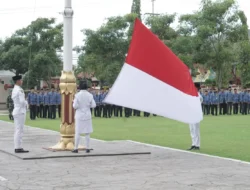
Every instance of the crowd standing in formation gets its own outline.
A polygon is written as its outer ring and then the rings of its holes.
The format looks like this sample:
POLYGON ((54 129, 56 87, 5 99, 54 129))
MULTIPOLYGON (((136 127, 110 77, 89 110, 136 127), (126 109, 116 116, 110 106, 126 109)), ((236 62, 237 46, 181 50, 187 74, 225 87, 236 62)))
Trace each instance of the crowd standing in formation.
POLYGON ((51 90, 47 89, 35 90, 32 88, 28 94, 27 99, 29 105, 30 113, 30 118, 31 120, 35 120, 37 118, 43 118, 56 119, 56 110, 58 110, 58 116, 60 119, 61 115, 61 95, 59 91, 55 91, 54 87, 53 89, 52 87, 51 90))
POLYGON ((204 115, 209 115, 209 114, 217 116, 218 114, 223 115, 229 114, 227 115, 229 115, 241 113, 242 115, 246 115, 250 113, 250 90, 246 89, 244 89, 240 92, 239 93, 237 89, 233 89, 230 87, 227 89, 222 89, 218 92, 216 89, 204 90, 200 92, 203 98, 202 108, 204 115))
MULTIPOLYGON (((228 88, 219 90, 215 89, 201 90, 200 92, 203 98, 202 108, 204 115, 223 115, 240 114, 245 115, 250 114, 250 90, 244 89, 239 93, 237 89, 228 88)), ((60 91, 53 88, 51 90, 47 89, 35 90, 32 88, 28 94, 27 99, 29 105, 30 113, 30 119, 34 120, 37 118, 43 118, 56 119, 56 116, 61 117, 61 96, 60 91)), ((96 90, 96 89, 89 88, 88 90, 93 96, 96 104, 96 108, 91 109, 91 113, 96 117, 110 118, 113 117, 129 117, 134 116, 141 117, 141 111, 137 110, 133 110, 129 108, 124 108, 120 106, 112 105, 103 103, 103 99, 104 100, 109 90, 105 89, 96 90)), ((11 98, 11 92, 7 99, 7 107, 9 111, 9 119, 13 120, 12 112, 14 108, 13 102, 11 98)), ((145 117, 149 117, 151 113, 144 112, 143 115, 145 117)))
MULTIPOLYGON (((128 118, 128 117, 135 116, 140 117, 141 115, 141 111, 137 110, 133 110, 129 108, 124 108, 120 106, 107 104, 103 103, 103 101, 108 93, 109 89, 104 89, 98 90, 92 89, 88 89, 88 91, 93 95, 96 105, 96 107, 93 111, 91 108, 91 113, 93 113, 95 117, 98 117, 111 118, 112 116, 117 117, 123 117, 123 112, 124 114, 124 116, 128 118)), ((150 113, 144 112, 144 117, 149 117, 150 115, 150 113)), ((155 114, 154 116, 156 116, 155 114)))

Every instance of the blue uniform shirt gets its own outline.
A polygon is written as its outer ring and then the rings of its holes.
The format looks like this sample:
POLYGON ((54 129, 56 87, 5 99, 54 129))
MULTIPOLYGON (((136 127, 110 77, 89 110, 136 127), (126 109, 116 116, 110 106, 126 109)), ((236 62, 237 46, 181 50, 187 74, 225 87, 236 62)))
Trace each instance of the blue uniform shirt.
POLYGON ((57 100, 57 105, 61 105, 61 95, 58 91, 56 94, 57 95, 56 102, 57 100))
POLYGON ((241 92, 239 94, 239 101, 242 102, 243 102, 243 98, 244 94, 245 93, 241 92))
POLYGON ((240 101, 240 94, 236 93, 234 93, 233 96, 233 103, 239 103, 240 101))
POLYGON ((44 96, 43 98, 44 95, 40 93, 41 94, 37 94, 37 103, 38 105, 43 104, 44 100, 44 96))
POLYGON ((227 92, 226 97, 226 102, 233 102, 233 96, 234 96, 232 92, 227 92))
POLYGON ((211 104, 219 104, 219 94, 218 93, 214 93, 211 97, 211 104))
POLYGON ((55 92, 50 92, 48 93, 49 97, 49 105, 57 105, 57 93, 55 92))
POLYGON ((206 95, 204 95, 203 100, 203 104, 208 105, 209 105, 211 101, 210 100, 210 95, 208 94, 206 95))
POLYGON ((29 93, 28 96, 28 103, 31 105, 37 105, 38 99, 37 101, 38 97, 37 94, 33 93, 29 93))
POLYGON ((44 105, 49 105, 49 94, 47 92, 45 95, 44 93, 43 99, 44 105))
POLYGON ((226 93, 224 92, 220 92, 219 95, 219 103, 225 103, 226 101, 226 93))
POLYGON ((242 101, 248 103, 249 101, 249 94, 246 92, 244 92, 243 96, 242 101))

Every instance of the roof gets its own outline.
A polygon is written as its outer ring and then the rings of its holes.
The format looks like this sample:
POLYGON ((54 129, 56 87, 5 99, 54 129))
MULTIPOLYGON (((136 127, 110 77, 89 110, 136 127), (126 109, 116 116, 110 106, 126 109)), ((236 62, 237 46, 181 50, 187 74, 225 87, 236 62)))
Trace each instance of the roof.
POLYGON ((11 76, 9 77, 15 76, 15 73, 11 72, 12 71, 0 70, 0 77, 3 76, 11 76))

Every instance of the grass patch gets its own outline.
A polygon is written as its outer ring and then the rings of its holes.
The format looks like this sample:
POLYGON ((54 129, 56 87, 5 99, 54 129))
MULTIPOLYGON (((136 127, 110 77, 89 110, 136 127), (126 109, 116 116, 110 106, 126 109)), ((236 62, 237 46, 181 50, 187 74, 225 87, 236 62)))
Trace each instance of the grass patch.
MULTIPOLYGON (((191 140, 188 125, 168 119, 160 117, 151 117, 147 118, 141 117, 134 117, 126 119, 124 118, 113 118, 109 119, 97 118, 93 118, 94 133, 91 136, 98 139, 110 141, 113 140, 132 140, 157 145, 186 150, 191 144, 191 140)), ((249 150, 250 144, 250 117, 248 116, 236 115, 238 116, 221 116, 213 117, 207 115, 201 123, 201 153, 203 153, 225 157, 248 161, 250 162, 250 154, 249 150)), ((59 131, 60 119, 54 120, 44 119, 30 120, 27 117, 26 125, 50 130, 59 131)), ((8 116, 0 116, 0 120, 9 121, 8 116)))

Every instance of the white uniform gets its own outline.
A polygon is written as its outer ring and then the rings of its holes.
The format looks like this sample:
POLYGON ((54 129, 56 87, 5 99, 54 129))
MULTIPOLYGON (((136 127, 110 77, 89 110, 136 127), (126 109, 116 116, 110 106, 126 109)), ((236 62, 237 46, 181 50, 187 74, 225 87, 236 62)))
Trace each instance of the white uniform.
MULTIPOLYGON (((193 124, 189 124, 190 131, 192 142, 192 146, 199 147, 200 147, 200 123, 197 123, 193 124)), ((198 94, 201 102, 202 104, 203 100, 203 99, 200 93, 198 94)))
POLYGON ((90 108, 94 108, 96 107, 96 103, 95 102, 92 94, 91 94, 86 90, 82 90, 76 94, 73 103, 73 108, 76 110, 75 115, 75 149, 77 149, 79 144, 80 138, 80 134, 85 134, 86 146, 87 149, 89 149, 89 145, 90 135, 93 131, 92 122, 92 117, 90 108))
POLYGON ((14 118, 15 131, 14 136, 14 143, 15 149, 19 149, 23 147, 21 147, 23 132, 24 126, 26 118, 27 105, 28 105, 26 100, 25 99, 25 95, 23 90, 20 86, 16 85, 15 85, 13 90, 12 93, 12 98, 14 105, 14 109, 12 114, 14 118))

